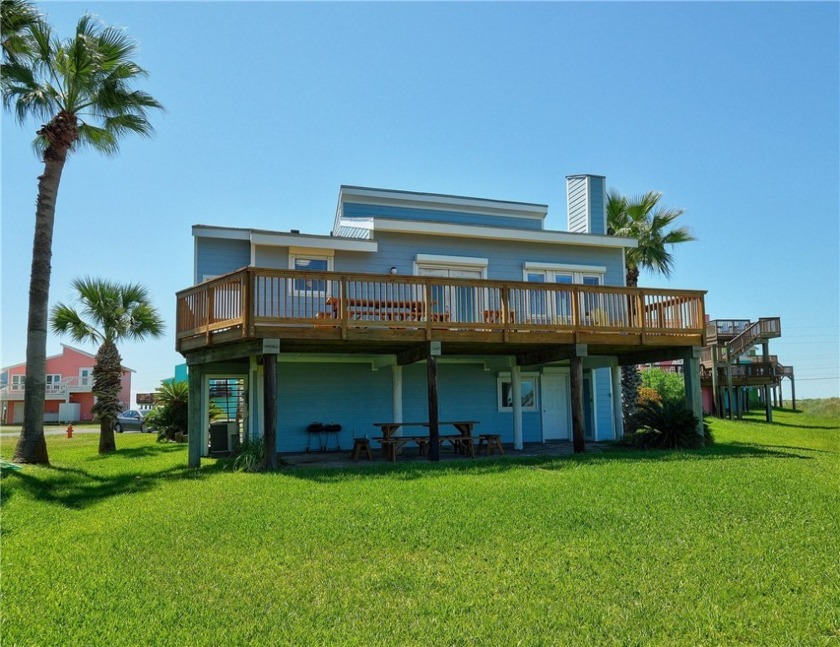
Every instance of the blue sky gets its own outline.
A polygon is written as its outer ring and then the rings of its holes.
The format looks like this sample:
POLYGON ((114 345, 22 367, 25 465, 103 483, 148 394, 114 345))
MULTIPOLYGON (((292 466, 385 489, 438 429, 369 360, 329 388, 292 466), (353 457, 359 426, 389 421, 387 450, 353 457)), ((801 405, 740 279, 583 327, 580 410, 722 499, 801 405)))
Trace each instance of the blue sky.
MULTIPOLYGON (((583 173, 605 174, 608 186, 630 195, 654 189, 664 192, 664 204, 686 209, 682 220, 700 240, 675 248, 676 269, 671 278, 642 274, 641 285, 707 290, 706 307, 713 318, 782 317, 783 337, 769 346, 783 364, 795 366, 798 398, 840 396, 840 4, 835 3, 154 3, 58 3, 38 4, 61 35, 69 35, 80 14, 91 11, 108 24, 123 26, 142 46, 137 61, 151 72, 142 87, 167 106, 166 114, 154 115, 155 139, 127 139, 116 159, 82 151, 69 158, 60 187, 54 238, 51 302, 68 299, 71 279, 89 274, 146 284, 169 326, 163 340, 121 346, 125 364, 137 370, 134 391, 150 391, 183 360, 174 350, 175 292, 192 284, 192 225, 198 223, 328 233, 341 183, 549 204, 548 227, 566 229, 565 175, 583 173)), ((4 113, 2 127, 2 365, 23 361, 36 184, 42 166, 29 147, 38 123, 17 124, 4 113)), ((61 339, 50 337, 48 353, 59 352, 61 339)))

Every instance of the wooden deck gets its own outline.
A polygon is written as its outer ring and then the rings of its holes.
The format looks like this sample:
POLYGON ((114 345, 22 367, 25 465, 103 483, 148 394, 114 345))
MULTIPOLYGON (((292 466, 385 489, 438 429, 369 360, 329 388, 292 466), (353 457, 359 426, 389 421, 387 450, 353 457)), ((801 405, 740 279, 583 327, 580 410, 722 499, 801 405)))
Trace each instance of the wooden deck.
POLYGON ((260 339, 281 339, 284 349, 302 352, 396 352, 418 342, 441 341, 446 353, 516 354, 544 346, 587 344, 597 347, 602 354, 628 354, 642 349, 701 346, 705 343, 704 291, 695 291, 537 283, 267 269, 247 267, 177 293, 177 350, 184 354, 209 347, 260 339))

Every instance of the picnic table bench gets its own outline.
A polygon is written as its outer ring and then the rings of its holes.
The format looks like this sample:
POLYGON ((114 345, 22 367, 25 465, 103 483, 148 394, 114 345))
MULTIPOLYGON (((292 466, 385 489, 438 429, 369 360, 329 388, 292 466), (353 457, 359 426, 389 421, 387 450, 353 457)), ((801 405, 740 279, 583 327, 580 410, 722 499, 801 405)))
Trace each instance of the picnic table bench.
MULTIPOLYGON (((417 443, 421 455, 426 455, 430 439, 429 435, 419 435, 397 436, 396 432, 403 427, 430 427, 429 422, 385 422, 383 423, 374 423, 374 426, 379 427, 383 434, 381 438, 375 438, 381 445, 385 458, 394 462, 400 448, 409 443, 417 443)), ((463 453, 467 456, 474 457, 475 453, 472 432, 478 421, 442 421, 438 425, 452 425, 459 432, 455 434, 438 434, 438 444, 450 443, 456 453, 463 453)))

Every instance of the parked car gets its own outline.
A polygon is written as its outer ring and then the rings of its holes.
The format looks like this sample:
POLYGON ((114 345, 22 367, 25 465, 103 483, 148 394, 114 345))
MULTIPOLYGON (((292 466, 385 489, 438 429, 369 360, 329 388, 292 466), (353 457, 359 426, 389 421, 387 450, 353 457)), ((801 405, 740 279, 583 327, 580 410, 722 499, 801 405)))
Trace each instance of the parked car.
POLYGON ((134 429, 142 432, 146 432, 144 417, 142 412, 135 410, 127 410, 117 415, 116 421, 114 425, 114 432, 121 433, 125 430, 129 430, 134 429))

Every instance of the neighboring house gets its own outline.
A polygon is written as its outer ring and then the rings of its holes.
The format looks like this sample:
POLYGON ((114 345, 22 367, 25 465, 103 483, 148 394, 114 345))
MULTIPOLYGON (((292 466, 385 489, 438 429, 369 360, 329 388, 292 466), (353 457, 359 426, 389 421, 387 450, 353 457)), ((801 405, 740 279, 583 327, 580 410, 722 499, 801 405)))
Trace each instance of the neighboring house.
POLYGON ((767 421, 772 421, 771 402, 781 402, 781 380, 786 377, 790 379, 793 407, 796 408, 794 367, 780 364, 776 355, 770 355, 769 340, 782 336, 780 317, 765 317, 753 322, 748 319, 716 319, 707 322, 707 345, 703 350, 701 362, 701 380, 704 408, 706 412, 739 417, 744 409, 758 400, 757 393, 765 407, 767 421), (762 349, 760 354, 755 350, 759 345, 762 349))
MULTIPOLYGON (((190 409, 190 463, 196 465, 207 450, 209 380, 242 379, 248 435, 261 436, 266 418, 276 420, 278 452, 300 451, 307 447, 307 426, 315 421, 342 424, 342 447, 354 436, 376 435, 375 421, 429 421, 434 402, 427 389, 437 390, 439 420, 476 420, 476 433, 496 433, 519 449, 523 443, 571 438, 574 423, 590 441, 611 440, 621 435, 620 365, 679 358, 698 369, 705 334, 704 291, 626 288, 624 249, 636 246, 636 240, 606 235, 605 178, 583 175, 567 177, 569 231, 546 230, 547 205, 342 185, 332 231, 325 235, 194 225, 194 286, 177 294, 177 349, 187 359, 191 392, 201 401, 190 409)), ((687 403, 701 416, 699 382, 687 384, 687 403)))
MULTIPOLYGON (((63 344, 61 354, 50 356, 46 358, 46 384, 44 422, 66 422, 89 421, 93 419, 91 409, 94 403, 94 397, 92 391, 95 355, 63 344)), ((0 396, 4 409, 3 424, 19 424, 23 422, 26 363, 3 367, 2 371, 8 374, 8 383, 0 391, 0 396)), ((120 399, 125 409, 129 408, 130 398, 132 369, 122 366, 120 399)))
MULTIPOLYGON (((765 407, 768 421, 772 420, 772 411, 766 404, 782 406, 782 379, 790 378, 792 406, 796 408, 794 368, 779 363, 777 356, 769 353, 769 340, 781 337, 781 323, 779 317, 768 317, 754 322, 747 319, 724 319, 706 320, 706 344, 702 351, 700 368, 703 408, 705 414, 734 417, 751 406, 761 405, 765 407)), ((647 365, 666 371, 684 374, 684 366, 682 360, 670 360, 647 365)))

